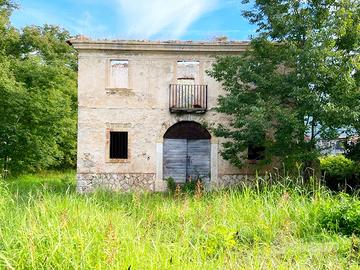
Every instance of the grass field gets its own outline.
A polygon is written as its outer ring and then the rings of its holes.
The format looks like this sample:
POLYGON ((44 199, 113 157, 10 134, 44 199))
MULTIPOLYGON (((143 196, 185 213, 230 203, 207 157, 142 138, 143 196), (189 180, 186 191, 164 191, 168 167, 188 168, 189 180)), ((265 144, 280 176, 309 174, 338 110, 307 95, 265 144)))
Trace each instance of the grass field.
POLYGON ((355 196, 333 195, 324 190, 308 191, 278 185, 260 190, 256 188, 215 192, 194 196, 144 193, 118 194, 101 191, 91 195, 80 195, 75 192, 75 174, 71 172, 28 175, 0 182, 0 269, 290 269, 360 269, 360 242, 358 237, 348 232, 355 229, 360 216, 359 198, 355 196), (335 216, 347 224, 339 226, 332 218, 335 216), (342 217, 346 211, 348 216, 342 217))

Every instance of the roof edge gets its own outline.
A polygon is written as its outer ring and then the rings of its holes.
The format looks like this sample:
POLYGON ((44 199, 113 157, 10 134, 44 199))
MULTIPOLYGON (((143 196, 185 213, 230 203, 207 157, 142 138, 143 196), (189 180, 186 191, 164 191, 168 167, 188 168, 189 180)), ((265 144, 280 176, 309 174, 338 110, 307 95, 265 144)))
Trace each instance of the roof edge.
POLYGON ((241 52, 246 51, 249 47, 250 41, 180 41, 176 40, 162 41, 134 40, 92 40, 82 36, 67 40, 67 43, 79 51, 84 50, 108 50, 153 51, 180 51, 213 52, 241 52))

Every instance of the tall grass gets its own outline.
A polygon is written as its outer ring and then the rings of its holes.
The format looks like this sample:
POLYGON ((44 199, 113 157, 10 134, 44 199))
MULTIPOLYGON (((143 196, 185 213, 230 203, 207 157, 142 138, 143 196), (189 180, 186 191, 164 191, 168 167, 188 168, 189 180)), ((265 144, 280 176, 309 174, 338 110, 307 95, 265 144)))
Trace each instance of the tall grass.
MULTIPOLYGON (((321 216, 325 209, 341 204, 343 197, 339 195, 334 195, 321 188, 305 189, 296 187, 288 181, 269 185, 259 177, 254 187, 211 192, 195 196, 181 194, 175 197, 167 194, 151 193, 131 193, 123 194, 100 191, 90 195, 77 194, 74 187, 75 175, 71 172, 23 176, 0 184, 0 268, 9 269, 290 269, 359 269, 359 260, 357 236, 343 236, 334 231, 324 229, 321 222, 321 216)), ((359 200, 355 195, 351 200, 359 200)))

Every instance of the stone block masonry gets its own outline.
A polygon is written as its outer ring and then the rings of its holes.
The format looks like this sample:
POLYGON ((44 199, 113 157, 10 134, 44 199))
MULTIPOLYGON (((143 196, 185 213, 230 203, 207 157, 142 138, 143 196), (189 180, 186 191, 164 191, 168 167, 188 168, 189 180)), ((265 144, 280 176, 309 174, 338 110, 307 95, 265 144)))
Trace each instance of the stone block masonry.
POLYGON ((92 192, 97 189, 101 189, 117 191, 155 191, 155 174, 149 173, 130 174, 112 173, 85 173, 83 174, 78 174, 77 177, 78 177, 77 190, 82 193, 92 192))

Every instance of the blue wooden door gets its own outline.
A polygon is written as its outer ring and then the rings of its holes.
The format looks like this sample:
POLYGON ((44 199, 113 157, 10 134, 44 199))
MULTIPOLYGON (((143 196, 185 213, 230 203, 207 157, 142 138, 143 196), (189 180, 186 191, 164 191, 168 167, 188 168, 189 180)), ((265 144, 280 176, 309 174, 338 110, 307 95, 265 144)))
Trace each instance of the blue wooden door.
POLYGON ((187 167, 187 178, 191 176, 192 179, 196 179, 200 178, 205 181, 209 181, 210 177, 210 155, 211 147, 210 140, 206 139, 198 139, 194 140, 187 140, 187 154, 188 158, 187 167))
POLYGON ((201 178, 205 181, 210 181, 210 159, 211 147, 210 140, 206 139, 196 139, 192 140, 182 139, 164 139, 164 157, 163 161, 164 179, 171 177, 178 183, 183 183, 190 177, 193 179, 201 178))
POLYGON ((187 139, 164 139, 164 157, 163 161, 164 179, 171 177, 178 183, 184 183, 186 179, 187 159, 187 139))

